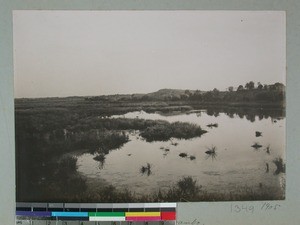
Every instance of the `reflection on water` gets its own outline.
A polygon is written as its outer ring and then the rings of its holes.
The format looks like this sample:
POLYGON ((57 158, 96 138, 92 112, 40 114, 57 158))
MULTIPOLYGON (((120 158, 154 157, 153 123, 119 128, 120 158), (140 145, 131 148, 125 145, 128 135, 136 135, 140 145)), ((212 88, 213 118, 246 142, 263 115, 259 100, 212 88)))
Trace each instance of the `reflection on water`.
POLYGON ((170 122, 182 121, 197 124, 209 131, 200 137, 187 140, 174 138, 168 141, 147 142, 140 137, 138 132, 128 132, 130 141, 117 151, 111 151, 105 158, 104 167, 99 168, 99 163, 93 159, 94 155, 84 154, 78 158, 78 170, 89 178, 104 179, 117 188, 128 188, 136 194, 145 194, 167 189, 181 178, 187 176, 194 178, 204 189, 212 192, 229 191, 234 190, 238 187, 251 187, 255 190, 264 185, 281 188, 283 178, 284 164, 280 159, 284 159, 285 127, 285 118, 271 112, 264 115, 247 116, 242 112, 236 113, 230 111, 222 112, 215 110, 198 110, 188 113, 164 114, 160 113, 132 112, 112 117, 136 118, 158 120, 166 120, 170 122), (205 126, 219 124, 211 129, 205 126), (258 137, 255 132, 262 132, 258 137))

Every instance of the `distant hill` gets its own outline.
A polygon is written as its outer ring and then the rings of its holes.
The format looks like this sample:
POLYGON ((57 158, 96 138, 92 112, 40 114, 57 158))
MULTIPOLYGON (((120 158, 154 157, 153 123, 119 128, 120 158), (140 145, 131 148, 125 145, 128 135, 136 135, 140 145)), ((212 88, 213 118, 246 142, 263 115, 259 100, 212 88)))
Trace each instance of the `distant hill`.
POLYGON ((185 90, 177 89, 161 89, 155 92, 149 93, 144 96, 146 96, 152 99, 159 100, 177 99, 181 99, 179 98, 183 95, 185 95, 185 90))

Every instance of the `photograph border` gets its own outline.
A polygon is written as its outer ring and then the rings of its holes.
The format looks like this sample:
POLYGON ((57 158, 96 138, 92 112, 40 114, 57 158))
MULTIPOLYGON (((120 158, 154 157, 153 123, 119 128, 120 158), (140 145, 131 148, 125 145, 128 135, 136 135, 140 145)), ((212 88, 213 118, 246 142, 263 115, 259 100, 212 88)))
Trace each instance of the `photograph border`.
POLYGON ((13 224, 15 217, 15 171, 14 124, 13 79, 13 57, 12 10, 26 10, 30 9, 61 10, 149 10, 237 10, 285 10, 287 17, 287 88, 286 97, 287 105, 286 116, 287 120, 286 127, 287 135, 286 139, 287 169, 287 179, 286 200, 282 201, 262 202, 226 202, 178 203, 177 214, 177 223, 182 224, 272 224, 297 224, 300 219, 299 210, 299 204, 300 200, 298 190, 300 184, 300 180, 297 180, 300 167, 298 162, 300 158, 297 143, 300 133, 299 129, 300 125, 297 117, 300 107, 298 103, 299 95, 298 89, 300 81, 297 71, 300 71, 298 62, 300 49, 299 40, 299 29, 300 13, 299 15, 300 5, 296 0, 292 1, 274 1, 270 0, 258 1, 239 1, 234 0, 218 2, 214 1, 143 1, 138 2, 134 1, 99 1, 91 0, 83 2, 79 0, 62 2, 57 0, 53 1, 29 1, 31 2, 2 0, 1 2, 0 21, 0 66, 0 135, 0 148, 2 151, 2 156, 0 167, 0 176, 1 182, 0 197, 2 200, 0 207, 1 214, 0 221, 4 224, 13 224), (263 207, 267 204, 271 206, 279 205, 276 209, 263 207), (254 207, 255 211, 245 210, 250 207, 254 207), (236 206, 240 207, 241 211, 234 210, 236 206))

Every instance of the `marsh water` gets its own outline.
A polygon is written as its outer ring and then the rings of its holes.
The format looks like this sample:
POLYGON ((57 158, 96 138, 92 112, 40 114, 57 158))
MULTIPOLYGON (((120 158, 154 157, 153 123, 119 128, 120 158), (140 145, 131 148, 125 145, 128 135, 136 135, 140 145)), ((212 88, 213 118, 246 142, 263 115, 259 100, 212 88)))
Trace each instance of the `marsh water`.
POLYGON ((279 157, 284 159, 285 155, 285 117, 277 118, 265 116, 255 116, 251 119, 235 114, 230 116, 224 113, 210 114, 205 109, 186 113, 176 112, 165 114, 159 112, 153 113, 147 113, 143 111, 130 112, 123 115, 115 115, 111 117, 163 120, 171 122, 179 121, 193 123, 199 125, 208 132, 199 137, 186 140, 174 138, 168 141, 147 142, 139 136, 138 131, 127 132, 131 140, 119 149, 110 151, 103 163, 93 160, 95 156, 87 153, 78 156, 78 171, 86 177, 92 185, 100 181, 111 184, 118 189, 128 188, 137 195, 142 195, 167 189, 184 176, 192 176, 202 188, 210 192, 230 192, 245 187, 257 190, 263 185, 269 187, 280 189, 282 185, 283 174, 275 174, 276 167, 273 160, 279 157), (141 168, 149 163, 151 167, 151 171, 147 173, 142 172, 141 168), (209 154, 205 152, 215 146, 215 154, 209 154), (180 157, 179 153, 186 153, 187 157, 180 157), (217 127, 208 127, 209 124, 217 124, 217 127), (261 132, 261 136, 256 137, 256 131, 261 132), (263 147, 251 147, 256 143, 263 147))

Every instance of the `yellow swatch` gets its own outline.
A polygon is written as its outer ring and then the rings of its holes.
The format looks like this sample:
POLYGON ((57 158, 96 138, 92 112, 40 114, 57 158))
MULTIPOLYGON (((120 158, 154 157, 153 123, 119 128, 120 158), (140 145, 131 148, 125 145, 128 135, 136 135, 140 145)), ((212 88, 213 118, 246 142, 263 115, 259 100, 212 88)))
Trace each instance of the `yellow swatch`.
POLYGON ((125 216, 128 217, 145 217, 150 216, 157 217, 161 216, 161 213, 159 212, 125 212, 125 216))

